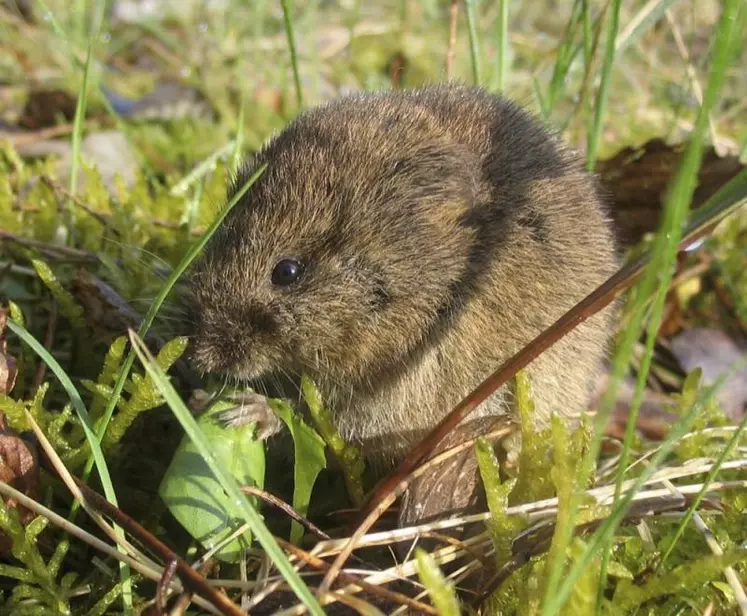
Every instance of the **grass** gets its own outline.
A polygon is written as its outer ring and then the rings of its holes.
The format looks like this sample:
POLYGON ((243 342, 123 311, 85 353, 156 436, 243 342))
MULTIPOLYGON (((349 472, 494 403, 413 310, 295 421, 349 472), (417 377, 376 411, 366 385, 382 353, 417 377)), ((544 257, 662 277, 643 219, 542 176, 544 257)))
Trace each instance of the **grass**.
POLYGON ((497 24, 497 46, 496 69, 496 89, 501 92, 505 90, 510 67, 509 56, 509 23, 508 19, 509 11, 509 0, 499 0, 499 18, 497 24))
MULTIPOLYGON (((613 0, 609 14, 609 22, 606 37, 606 44, 600 79, 600 83, 594 108, 594 117, 592 127, 590 131, 587 152, 587 170, 593 171, 598 153, 600 137, 604 121, 606 117, 607 102, 612 71, 616 55, 616 43, 621 5, 621 0, 613 0)), ((590 26, 586 25, 584 29, 584 40, 588 49, 588 33, 590 26)), ((589 22, 587 17, 585 24, 589 22)))
MULTIPOLYGON (((180 317, 179 280, 240 195, 223 208, 225 189, 241 160, 303 108, 350 90, 390 86, 396 55, 402 54, 404 71, 396 82, 409 87, 441 79, 449 46, 449 2, 390 0, 302 6, 289 1, 245 4, 231 1, 225 17, 203 8, 177 17, 156 17, 140 24, 121 24, 104 17, 104 2, 50 0, 42 9, 51 17, 30 26, 5 9, 0 17, 8 50, 0 58, 9 85, 0 95, 12 118, 18 95, 27 92, 29 65, 79 96, 66 137, 71 143, 70 189, 95 217, 67 198, 62 205, 40 175, 56 177, 53 162, 19 157, 8 145, 0 153, 0 292, 14 302, 8 349, 20 361, 17 385, 0 403, 12 429, 22 430, 21 410, 30 412, 67 466, 95 488, 94 465, 105 497, 198 568, 199 543, 174 524, 154 493, 182 432, 192 438, 260 543, 243 568, 223 563, 219 579, 207 572, 204 583, 227 589, 232 600, 248 605, 285 584, 315 614, 341 595, 314 596, 309 563, 339 554, 344 544, 305 537, 300 554, 273 541, 288 536, 286 518, 263 506, 263 519, 211 452, 180 396, 185 389, 174 369, 167 376, 141 342, 150 332, 171 338, 171 318, 180 317), (96 340, 94 324, 49 316, 68 308, 29 265, 31 258, 46 262, 67 290, 81 261, 146 316, 136 323, 135 347, 102 371, 113 337, 96 340), (99 82, 122 92, 145 92, 152 82, 182 76, 201 87, 218 113, 214 119, 149 122, 117 117, 100 95, 99 82), (129 138, 143 168, 133 185, 106 188, 80 157, 84 134, 112 124, 129 138), (138 390, 152 392, 148 407, 116 443, 103 439, 123 400, 132 400, 138 390), (66 214, 67 244, 58 242, 59 211, 66 214), (135 66, 143 56, 151 63, 150 73, 135 66), (101 70, 104 61, 125 71, 101 70), (76 384, 94 383, 88 393, 76 384), (260 564, 263 553, 275 566, 260 564)), ((430 600, 444 613, 457 613, 453 588, 463 574, 438 571, 450 557, 461 558, 467 571, 479 568, 473 552, 501 546, 505 578, 493 588, 488 603, 509 614, 614 613, 617 604, 627 613, 729 613, 742 608, 733 580, 747 573, 747 560, 739 547, 745 540, 744 421, 718 437, 706 437, 709 424, 729 428, 715 401, 716 389, 690 375, 672 401, 680 417, 662 443, 647 443, 629 426, 606 480, 599 467, 605 429, 620 381, 629 371, 642 338, 631 415, 635 419, 658 359, 655 351, 673 292, 678 243, 686 224, 706 139, 743 157, 747 138, 746 114, 732 111, 747 94, 741 67, 747 63, 747 13, 737 0, 693 4, 675 0, 552 3, 466 2, 459 3, 453 70, 456 79, 489 85, 526 105, 585 151, 588 169, 623 146, 655 136, 690 140, 667 192, 660 231, 651 241, 652 262, 630 295, 614 357, 612 382, 603 399, 585 456, 552 456, 552 446, 567 437, 532 435, 552 461, 555 503, 513 502, 495 474, 491 481, 502 496, 491 501, 492 524, 468 546, 433 548, 398 565, 382 559, 362 578, 384 588, 386 579, 419 577, 425 587, 416 600, 430 600), (650 492, 668 477, 675 488, 693 499, 676 513, 645 514, 638 527, 629 528, 629 510, 650 492), (543 521, 556 522, 548 554, 540 550, 526 565, 510 561, 513 535, 543 521), (709 461, 689 484, 682 443, 709 461), (701 535, 706 524, 723 554, 712 556, 701 535), (671 29, 676 26, 691 49, 683 57, 671 29), (607 498, 589 506, 594 478, 607 498), (703 104, 692 103, 694 84, 703 84, 703 104), (573 537, 575 523, 593 524, 583 537, 573 537), (702 506, 715 498, 723 507, 718 514, 702 506), (690 586, 682 576, 688 571, 701 581, 690 586)), ((25 532, 12 507, 4 507, 4 528, 12 530, 25 580, 15 583, 0 570, 0 612, 34 613, 24 595, 44 604, 54 600, 76 613, 133 613, 156 595, 155 568, 128 552, 118 578, 112 574, 113 553, 102 551, 95 526, 70 514, 65 531, 47 527, 35 552, 35 527, 25 532), (51 557, 45 546, 69 538, 70 553, 51 557), (107 564, 87 568, 96 549, 107 564)), ((743 207, 721 224, 702 249, 716 264, 714 277, 734 303, 728 321, 710 316, 707 325, 739 329, 738 316, 747 312, 742 249, 747 227, 743 207)), ((43 474, 39 507, 25 496, 26 507, 62 527, 60 511, 77 511, 76 502, 54 476, 43 474)), ((346 535, 322 514, 338 507, 345 480, 323 474, 314 486, 310 516, 334 536, 346 535)), ((718 294, 705 284, 685 308, 689 318, 702 325, 718 294)), ((713 200, 717 205, 745 203, 744 172, 713 200)), ((679 255, 685 269, 698 255, 679 255)), ((283 485, 282 469, 273 469, 275 484, 283 485)), ((373 533, 363 542, 392 542, 373 533)), ((198 591, 200 609, 212 609, 198 591)), ((530 468, 518 485, 532 483, 530 468)), ((355 605, 369 610, 368 595, 355 605)))

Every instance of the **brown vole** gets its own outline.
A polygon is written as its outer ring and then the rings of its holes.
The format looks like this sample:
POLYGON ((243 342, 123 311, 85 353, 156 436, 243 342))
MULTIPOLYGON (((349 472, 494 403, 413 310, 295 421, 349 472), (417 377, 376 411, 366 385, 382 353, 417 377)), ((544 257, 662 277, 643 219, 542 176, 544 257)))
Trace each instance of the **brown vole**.
MULTIPOLYGON (((269 142, 239 174, 234 191, 265 161, 270 165, 214 235, 191 276, 194 327, 193 358, 199 368, 241 380, 269 382, 278 375, 295 377, 306 370, 317 382, 344 438, 361 447, 369 461, 395 462, 483 378, 608 277, 617 267, 613 243, 594 179, 585 172, 582 160, 529 114, 503 98, 470 86, 444 85, 417 90, 354 95, 305 112, 269 142)), ((546 423, 553 412, 569 417, 582 412, 600 369, 610 325, 609 310, 585 322, 529 365, 538 421, 546 423)), ((511 389, 504 387, 472 415, 472 419, 511 412, 511 389)))

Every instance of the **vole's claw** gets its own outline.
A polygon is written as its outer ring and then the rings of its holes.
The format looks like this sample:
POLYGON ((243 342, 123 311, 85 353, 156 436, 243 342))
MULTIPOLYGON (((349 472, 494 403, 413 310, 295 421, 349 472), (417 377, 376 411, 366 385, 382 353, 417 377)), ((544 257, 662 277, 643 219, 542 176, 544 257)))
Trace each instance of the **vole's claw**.
POLYGON ((240 392, 226 396, 229 401, 236 402, 236 406, 221 413, 221 418, 228 427, 241 427, 253 422, 256 426, 256 439, 264 440, 277 433, 282 429, 283 423, 267 403, 267 398, 254 392, 240 392))

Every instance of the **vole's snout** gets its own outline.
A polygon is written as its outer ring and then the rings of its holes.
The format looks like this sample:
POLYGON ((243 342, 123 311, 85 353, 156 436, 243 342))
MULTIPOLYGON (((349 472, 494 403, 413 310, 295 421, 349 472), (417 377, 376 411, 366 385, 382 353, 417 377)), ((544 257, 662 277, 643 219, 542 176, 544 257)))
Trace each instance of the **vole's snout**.
POLYGON ((193 313, 190 350, 190 360, 196 368, 206 373, 215 373, 234 376, 243 379, 253 379, 261 376, 272 367, 270 347, 268 337, 273 338, 277 336, 279 325, 277 318, 273 313, 262 306, 251 303, 238 309, 227 309, 226 307, 204 306, 193 313))
POLYGON ((214 328, 208 329, 205 324, 199 323, 194 327, 190 348, 190 361, 200 370, 207 373, 216 373, 231 374, 235 372, 236 368, 246 362, 245 346, 236 343, 236 336, 232 339, 229 332, 214 328))

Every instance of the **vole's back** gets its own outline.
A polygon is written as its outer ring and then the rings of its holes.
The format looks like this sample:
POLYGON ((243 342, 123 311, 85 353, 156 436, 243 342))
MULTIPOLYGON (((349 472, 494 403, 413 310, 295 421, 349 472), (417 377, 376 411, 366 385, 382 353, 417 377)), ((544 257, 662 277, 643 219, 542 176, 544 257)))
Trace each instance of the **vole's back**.
MULTIPOLYGON (((433 152, 443 152, 446 144, 461 151, 461 164, 455 171, 448 161, 426 160, 438 175, 447 176, 467 194, 450 254, 458 268, 460 274, 452 281, 438 315, 419 344, 372 382, 350 387, 330 385, 327 393, 337 399, 338 420, 345 436, 363 444, 375 457, 398 458, 480 381, 613 273, 617 265, 613 242, 595 181, 584 171, 582 159, 523 110, 508 101, 475 88, 441 86, 418 91, 368 95, 335 103, 308 119, 326 126, 345 126, 361 150, 348 159, 363 166, 370 164, 363 157, 384 124, 392 132, 385 159, 406 160, 412 143, 429 143, 433 152)), ((551 412, 574 417, 583 411, 600 369, 610 331, 609 310, 583 324, 534 362, 529 368, 538 422, 546 426, 551 412)), ((472 418, 511 411, 507 387, 476 412, 472 418)), ((418 246, 423 255, 436 251, 432 238, 423 237, 418 246)), ((410 227, 406 216, 391 226, 410 227)), ((419 281, 408 277, 400 282, 411 287, 419 281)), ((431 216, 438 217, 438 208, 433 207, 431 216)))

